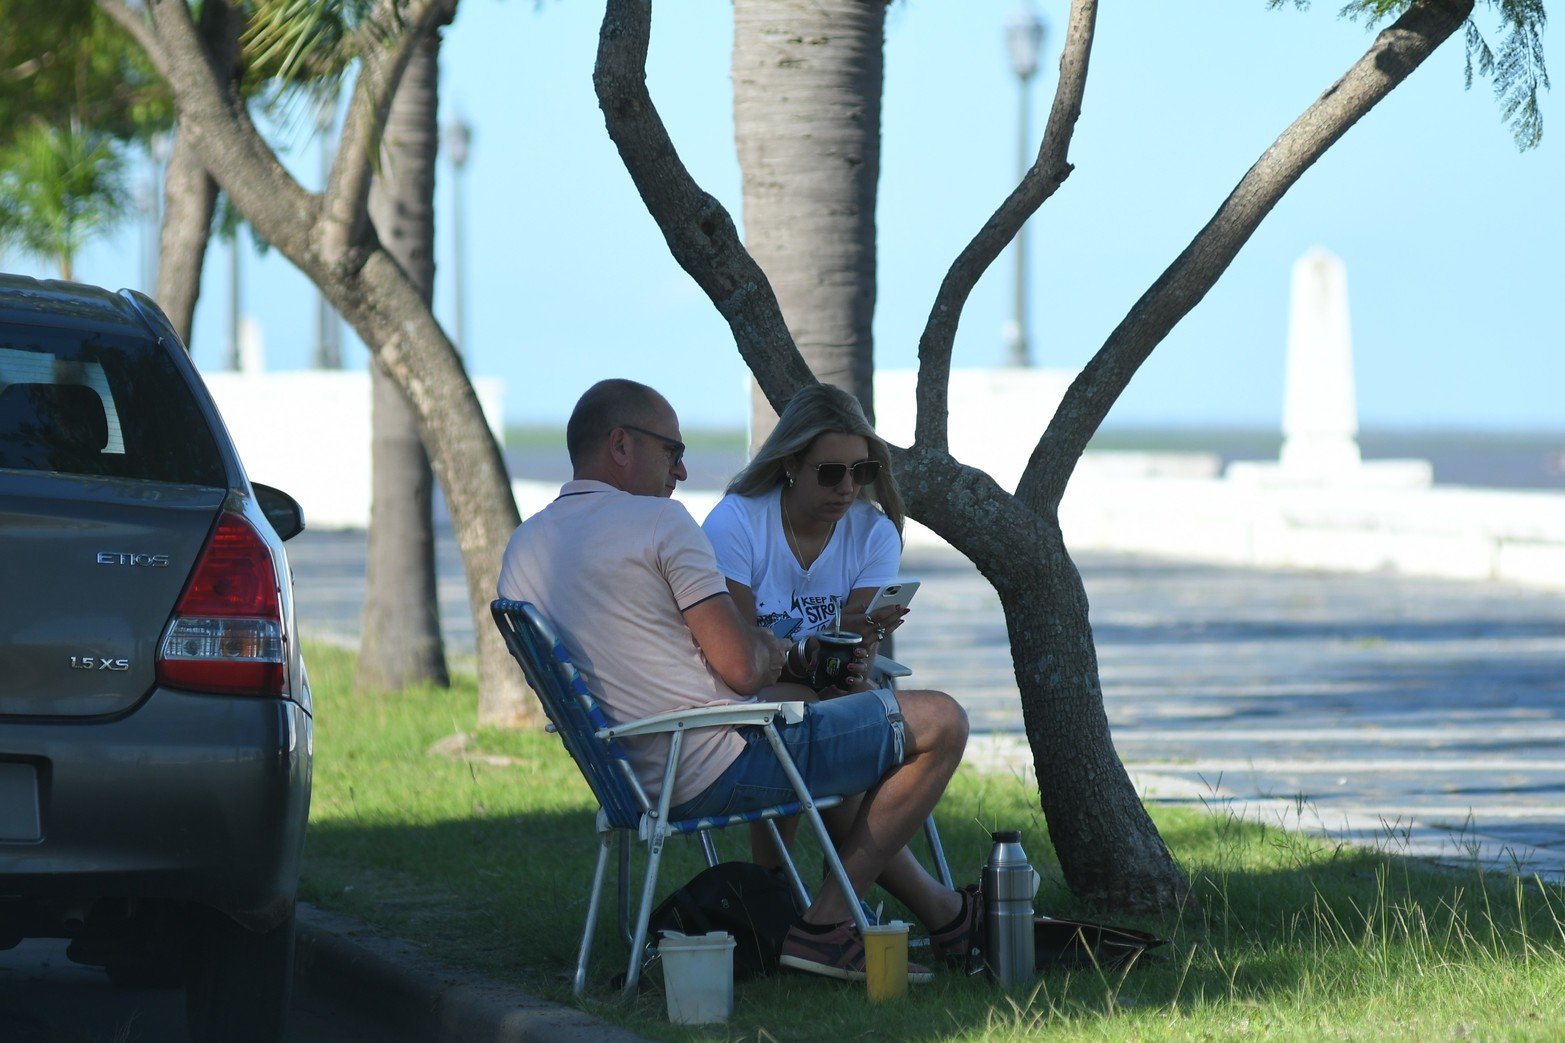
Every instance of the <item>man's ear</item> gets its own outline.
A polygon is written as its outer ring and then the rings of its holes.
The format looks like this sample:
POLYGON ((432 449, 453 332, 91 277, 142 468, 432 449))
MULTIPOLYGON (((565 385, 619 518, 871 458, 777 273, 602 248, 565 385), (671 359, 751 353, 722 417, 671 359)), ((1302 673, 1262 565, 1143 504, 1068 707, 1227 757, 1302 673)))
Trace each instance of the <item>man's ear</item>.
POLYGON ((615 427, 609 433, 606 444, 610 460, 617 465, 623 466, 629 463, 630 450, 629 446, 630 434, 624 428, 615 427))

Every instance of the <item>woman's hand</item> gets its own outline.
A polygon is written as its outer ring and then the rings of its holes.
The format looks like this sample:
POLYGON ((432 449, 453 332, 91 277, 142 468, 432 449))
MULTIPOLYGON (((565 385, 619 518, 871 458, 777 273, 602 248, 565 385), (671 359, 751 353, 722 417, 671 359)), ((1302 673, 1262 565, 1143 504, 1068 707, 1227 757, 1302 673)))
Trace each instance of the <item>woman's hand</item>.
POLYGON ((863 638, 864 646, 872 652, 875 645, 899 628, 909 610, 903 606, 889 606, 871 615, 844 615, 843 629, 855 631, 863 638))
POLYGON ((861 645, 853 650, 852 657, 844 669, 844 675, 836 685, 826 687, 820 691, 821 698, 831 698, 862 691, 871 690, 874 686, 868 681, 871 664, 871 653, 861 645))

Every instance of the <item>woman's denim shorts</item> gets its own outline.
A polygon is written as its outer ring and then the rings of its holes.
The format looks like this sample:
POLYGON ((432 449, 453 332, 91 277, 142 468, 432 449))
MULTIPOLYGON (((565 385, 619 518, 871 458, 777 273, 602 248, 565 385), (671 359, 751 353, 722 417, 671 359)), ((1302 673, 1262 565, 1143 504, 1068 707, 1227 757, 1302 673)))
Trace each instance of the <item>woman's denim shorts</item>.
MULTIPOLYGON (((876 785, 890 769, 902 763, 904 752, 904 725, 897 698, 888 690, 872 690, 807 704, 804 718, 795 724, 773 722, 812 795, 860 794, 876 785)), ((761 727, 739 728, 747 747, 705 792, 669 810, 669 819, 714 818, 775 805, 798 799, 761 727)))

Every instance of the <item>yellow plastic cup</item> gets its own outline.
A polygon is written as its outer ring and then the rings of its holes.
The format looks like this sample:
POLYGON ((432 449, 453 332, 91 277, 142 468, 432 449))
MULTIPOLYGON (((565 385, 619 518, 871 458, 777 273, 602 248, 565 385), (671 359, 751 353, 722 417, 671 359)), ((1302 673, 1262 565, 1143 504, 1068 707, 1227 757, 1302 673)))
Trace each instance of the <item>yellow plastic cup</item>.
POLYGON ((886 924, 868 926, 863 935, 866 953, 867 994, 870 1002, 883 1002, 898 999, 906 995, 908 988, 908 924, 899 920, 886 924))

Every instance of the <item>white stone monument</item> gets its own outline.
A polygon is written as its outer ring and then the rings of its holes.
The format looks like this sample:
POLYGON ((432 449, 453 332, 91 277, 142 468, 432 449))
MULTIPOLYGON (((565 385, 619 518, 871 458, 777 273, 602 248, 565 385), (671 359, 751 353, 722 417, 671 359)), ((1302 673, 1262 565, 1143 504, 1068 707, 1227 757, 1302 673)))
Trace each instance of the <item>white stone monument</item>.
POLYGON ((1357 469, 1362 460, 1357 442, 1358 427, 1345 267, 1338 257, 1317 246, 1293 265, 1286 351, 1285 388, 1280 464, 1285 473, 1325 477, 1357 469))
POLYGON ((1282 449, 1277 464, 1245 461, 1231 463, 1226 475, 1235 481, 1288 485, 1342 485, 1411 488, 1428 487, 1433 476, 1429 462, 1421 460, 1362 460, 1357 440, 1358 429, 1346 271, 1339 257, 1318 246, 1302 256, 1293 266, 1286 351, 1282 449))

